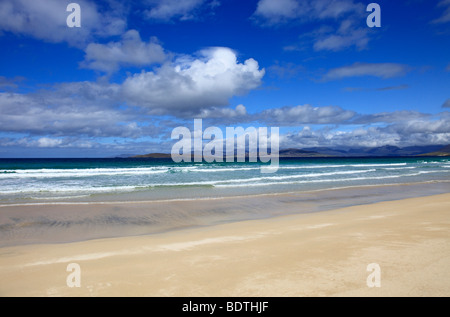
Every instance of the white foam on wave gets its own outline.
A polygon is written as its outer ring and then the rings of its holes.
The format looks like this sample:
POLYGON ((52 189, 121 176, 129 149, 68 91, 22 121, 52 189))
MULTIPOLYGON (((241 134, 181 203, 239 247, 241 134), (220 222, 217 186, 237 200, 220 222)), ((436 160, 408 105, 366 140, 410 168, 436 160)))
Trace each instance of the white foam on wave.
POLYGON ((402 167, 386 168, 382 168, 385 170, 401 170, 410 169, 414 169, 418 168, 413 166, 411 167, 402 167))
POLYGON ((60 187, 50 186, 48 185, 42 186, 38 189, 31 187, 12 190, 4 189, 0 190, 0 194, 12 195, 13 194, 27 194, 25 195, 39 194, 39 193, 44 195, 48 193, 85 193, 88 195, 98 193, 108 193, 132 191, 136 189, 136 186, 114 186, 116 187, 108 186, 103 187, 81 186, 74 186, 60 187))
POLYGON ((16 170, 12 173, 6 170, 0 171, 0 178, 78 178, 82 177, 105 176, 131 175, 160 174, 168 172, 171 169, 167 167, 161 168, 150 167, 152 168, 106 168, 84 169, 44 169, 16 170))
POLYGON ((311 178, 327 176, 340 175, 356 174, 361 173, 375 172, 375 169, 368 170, 358 170, 342 171, 330 172, 320 173, 298 174, 294 175, 276 176, 257 177, 253 178, 241 179, 237 179, 218 181, 215 183, 225 183, 223 182, 229 183, 233 182, 238 183, 246 182, 246 183, 255 181, 266 180, 283 180, 301 178, 311 178))
POLYGON ((162 186, 160 187, 169 186, 197 186, 210 185, 214 186, 225 183, 228 184, 237 184, 261 181, 282 180, 301 178, 308 178, 328 176, 337 175, 343 175, 373 172, 377 170, 372 169, 368 170, 359 170, 343 171, 320 173, 315 173, 303 174, 280 176, 274 176, 256 177, 250 178, 228 179, 210 181, 192 182, 177 183, 155 184, 148 184, 147 187, 151 187, 162 186))
POLYGON ((137 185, 105 186, 80 185, 74 186, 67 185, 63 186, 53 183, 41 184, 38 188, 32 184, 28 186, 17 186, 15 189, 10 186, 0 187, 0 195, 36 195, 44 197, 53 194, 61 193, 65 195, 85 195, 107 193, 112 193, 129 192, 139 190, 144 190, 157 187, 164 188, 172 187, 209 186, 220 188, 229 187, 251 187, 275 185, 284 185, 310 183, 333 182, 343 182, 365 180, 390 179, 415 176, 434 173, 448 173, 448 170, 440 170, 420 171, 410 174, 385 175, 347 178, 322 178, 327 176, 350 175, 356 175, 366 173, 372 173, 378 171, 375 169, 370 169, 366 170, 356 170, 301 174, 277 176, 268 176, 247 178, 208 180, 202 181, 170 183, 149 183, 137 185), (307 180, 295 180, 303 178, 307 180))
POLYGON ((406 177, 418 176, 422 174, 438 173, 443 171, 421 171, 416 173, 410 174, 393 175, 375 176, 362 177, 344 178, 337 178, 323 179, 307 180, 284 182, 262 182, 250 184, 218 184, 214 187, 220 188, 243 187, 255 187, 277 185, 284 185, 307 184, 321 183, 334 182, 348 182, 352 181, 375 180, 392 179, 406 177))
MULTIPOLYGON (((243 171, 260 170, 261 166, 253 167, 233 165, 231 166, 204 168, 204 165, 196 166, 163 166, 147 167, 125 168, 106 168, 52 169, 28 169, 6 170, 0 170, 0 178, 45 178, 72 177, 76 178, 80 177, 101 176, 136 175, 142 175, 161 174, 169 172, 222 172, 243 171)), ((277 168, 283 170, 312 169, 354 167, 366 167, 403 166, 408 163, 385 163, 381 164, 345 164, 306 165, 284 166, 280 166, 277 168)))

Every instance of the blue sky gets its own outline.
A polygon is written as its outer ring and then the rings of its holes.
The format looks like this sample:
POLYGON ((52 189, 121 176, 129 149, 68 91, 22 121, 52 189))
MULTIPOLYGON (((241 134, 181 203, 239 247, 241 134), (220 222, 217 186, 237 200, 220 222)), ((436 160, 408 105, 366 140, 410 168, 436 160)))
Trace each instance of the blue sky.
POLYGON ((368 28, 366 7, 371 1, 343 0, 152 0, 122 2, 114 0, 94 1, 35 0, 3 0, 0 4, 0 157, 105 157, 128 153, 169 152, 174 141, 170 137, 172 129, 181 125, 192 129, 194 118, 203 118, 203 126, 280 127, 280 148, 305 148, 321 146, 338 148, 391 145, 400 146, 450 144, 450 1, 407 0, 403 1, 377 1, 381 9, 381 27, 368 28), (81 10, 81 27, 68 28, 66 6, 72 2, 79 3, 81 10))

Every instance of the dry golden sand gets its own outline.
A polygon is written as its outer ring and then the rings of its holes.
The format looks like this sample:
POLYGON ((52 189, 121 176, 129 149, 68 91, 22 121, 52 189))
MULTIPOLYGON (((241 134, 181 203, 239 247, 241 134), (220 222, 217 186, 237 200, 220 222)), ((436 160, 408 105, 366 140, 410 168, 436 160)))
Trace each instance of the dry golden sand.
POLYGON ((200 228, 194 228, 146 236, 103 239, 63 244, 5 247, 0 249, 0 296, 450 296, 450 194, 433 196, 351 207, 338 210, 224 224, 200 228), (79 263, 81 270, 81 287, 69 288, 66 284, 68 263, 79 263), (371 263, 378 263, 381 269, 381 287, 368 288, 366 281, 369 274, 366 266, 371 263))

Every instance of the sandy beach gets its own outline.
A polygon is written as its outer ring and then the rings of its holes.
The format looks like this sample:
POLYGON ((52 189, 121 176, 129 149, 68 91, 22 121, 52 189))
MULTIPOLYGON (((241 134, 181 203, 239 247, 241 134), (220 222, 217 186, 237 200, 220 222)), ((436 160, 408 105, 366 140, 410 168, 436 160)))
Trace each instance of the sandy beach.
POLYGON ((313 213, 282 216, 199 227, 141 236, 100 239, 69 243, 8 246, 0 248, 0 296, 251 296, 450 296, 450 194, 431 196, 384 202, 313 213), (81 287, 68 287, 66 280, 71 273, 66 270, 70 263, 79 264, 81 287), (368 287, 367 280, 372 271, 366 270, 370 263, 378 263, 380 270, 380 287, 368 287))

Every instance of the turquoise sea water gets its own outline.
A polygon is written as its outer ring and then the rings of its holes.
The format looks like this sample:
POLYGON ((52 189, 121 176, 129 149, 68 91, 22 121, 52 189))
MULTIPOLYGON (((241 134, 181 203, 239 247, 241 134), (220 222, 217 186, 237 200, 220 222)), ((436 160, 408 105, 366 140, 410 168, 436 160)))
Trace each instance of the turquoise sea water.
POLYGON ((426 183, 450 183, 450 159, 434 157, 426 158, 396 158, 314 158, 282 159, 276 173, 261 173, 261 163, 175 163, 169 159, 0 159, 0 204, 57 202, 62 201, 136 201, 181 199, 238 196, 273 193, 298 192, 327 189, 362 187, 370 185, 380 185, 426 183))

